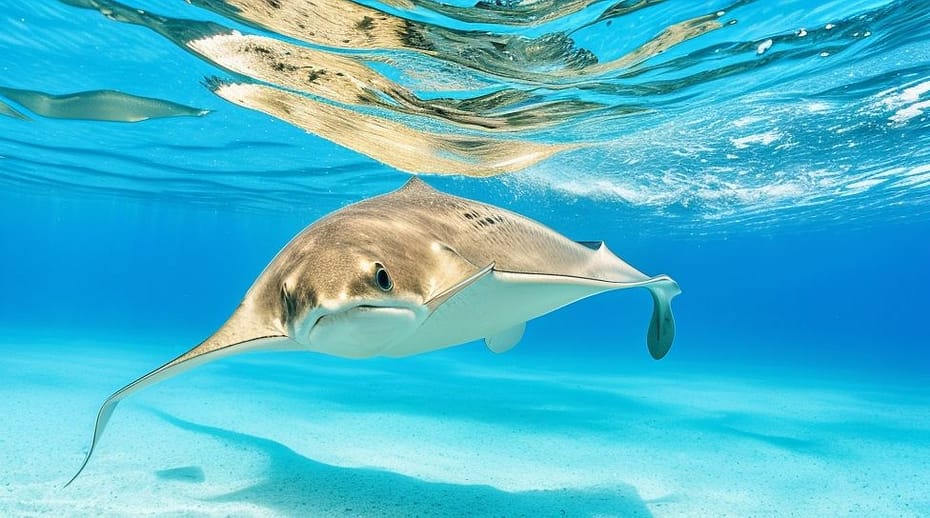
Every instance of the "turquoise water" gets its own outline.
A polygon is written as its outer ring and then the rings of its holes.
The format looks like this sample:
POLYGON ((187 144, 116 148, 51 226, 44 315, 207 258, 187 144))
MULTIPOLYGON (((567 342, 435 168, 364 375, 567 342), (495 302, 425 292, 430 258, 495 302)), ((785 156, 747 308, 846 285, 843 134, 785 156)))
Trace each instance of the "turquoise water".
POLYGON ((930 222, 930 6, 918 1, 792 2, 470 2, 138 1, 0 2, 0 330, 0 414, 0 515, 336 516, 930 516, 926 459, 930 457, 929 333, 926 326, 930 222), (652 361, 643 342, 652 304, 644 290, 600 294, 530 322, 519 346, 495 356, 480 342, 406 359, 345 360, 312 353, 256 353, 220 360, 141 392, 122 403, 83 474, 64 489, 90 445, 94 414, 107 395, 200 342, 221 324, 275 253, 303 228, 336 208, 400 187, 412 173, 444 191, 511 209, 577 240, 604 240, 621 257, 648 274, 669 273, 684 290, 675 301, 677 339, 666 359, 652 361))

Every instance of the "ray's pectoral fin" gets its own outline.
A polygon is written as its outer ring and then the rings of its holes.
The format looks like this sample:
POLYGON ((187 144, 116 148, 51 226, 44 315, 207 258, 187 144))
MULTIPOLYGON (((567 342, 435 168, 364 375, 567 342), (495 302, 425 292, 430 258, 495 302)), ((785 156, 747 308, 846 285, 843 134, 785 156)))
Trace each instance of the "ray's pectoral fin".
POLYGON ((653 358, 660 359, 665 356, 672 344, 675 334, 675 324, 670 301, 681 292, 677 283, 668 276, 661 275, 651 279, 646 286, 650 291, 654 304, 652 316, 648 330, 647 341, 649 351, 653 358))
POLYGON ((525 331, 526 323, 524 322, 491 336, 487 337, 484 340, 488 349, 495 353, 503 353, 511 349, 519 343, 525 331))
POLYGON ((253 350, 271 350, 288 349, 290 343, 285 334, 253 313, 244 302, 220 329, 202 343, 169 362, 141 377, 112 394, 102 404, 97 415, 91 444, 80 467, 74 475, 65 485, 65 488, 76 479, 87 465, 95 448, 98 443, 109 420, 120 401, 126 397, 140 390, 208 362, 230 355, 253 350))
POLYGON ((430 312, 434 312, 443 304, 461 292, 461 291, 493 274, 495 263, 492 262, 486 266, 476 271, 433 297, 424 303, 430 312))
POLYGON ((675 324, 671 306, 671 300, 682 292, 677 282, 667 275, 660 275, 649 277, 614 255, 603 242, 580 242, 594 251, 604 261, 615 265, 614 277, 620 281, 614 283, 618 289, 623 289, 635 287, 644 287, 650 291, 653 301, 653 311, 647 334, 647 343, 650 354, 655 359, 661 359, 667 354, 674 340, 675 334, 675 324))

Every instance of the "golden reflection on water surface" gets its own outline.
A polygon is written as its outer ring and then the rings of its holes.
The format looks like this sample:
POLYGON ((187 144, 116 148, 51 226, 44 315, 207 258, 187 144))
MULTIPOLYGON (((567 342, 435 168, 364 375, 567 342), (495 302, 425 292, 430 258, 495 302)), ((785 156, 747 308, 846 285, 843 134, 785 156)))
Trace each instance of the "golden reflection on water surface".
MULTIPOLYGON (((169 18, 110 0, 62 0, 66 4, 95 10, 114 21, 147 27, 193 54, 233 75, 232 79, 208 80, 215 94, 238 105, 265 113, 404 172, 485 176, 518 171, 564 151, 596 143, 565 137, 559 128, 582 119, 608 121, 647 109, 629 101, 605 102, 583 94, 598 89, 605 74, 634 71, 641 64, 683 42, 720 27, 718 12, 675 23, 627 54, 600 62, 593 52, 576 45, 570 34, 598 22, 623 15, 662 1, 620 2, 610 6, 593 22, 527 37, 507 27, 539 27, 553 21, 566 19, 599 2, 589 0, 494 3, 481 2, 469 10, 430 0, 392 0, 386 4, 407 12, 422 8, 467 23, 497 24, 501 32, 451 28, 393 14, 347 0, 189 0, 193 4, 273 34, 247 34, 213 22, 169 18), (444 75, 443 94, 403 84, 403 78, 430 74, 430 68, 462 67, 459 82, 454 73, 444 75), (403 52, 426 58, 427 70, 404 69, 403 52)), ((113 110, 132 104, 112 91, 113 109, 100 109, 99 120, 120 120, 113 110)), ((14 108, 3 105, 3 114, 17 116, 14 108)), ((149 104, 155 114, 169 105, 149 104)))

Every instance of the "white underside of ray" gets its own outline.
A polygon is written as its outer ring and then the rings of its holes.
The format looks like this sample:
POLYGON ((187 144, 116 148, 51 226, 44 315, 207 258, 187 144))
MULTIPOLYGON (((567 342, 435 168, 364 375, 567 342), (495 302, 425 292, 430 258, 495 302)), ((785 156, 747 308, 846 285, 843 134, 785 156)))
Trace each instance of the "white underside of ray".
MULTIPOLYGON (((427 310, 422 306, 413 309, 404 307, 370 306, 363 305, 324 315, 315 322, 305 336, 298 337, 298 341, 308 349, 312 351, 340 357, 361 359, 380 355, 385 347, 403 340, 412 334, 427 315, 427 310)), ((313 314, 308 318, 317 320, 313 314)))
POLYGON ((386 356, 401 357, 439 349, 489 337, 494 337, 528 321, 558 309, 568 304, 605 291, 643 286, 653 282, 650 278, 637 282, 621 283, 574 277, 497 271, 493 270, 460 290, 439 306, 411 336, 384 350, 382 354, 386 356))

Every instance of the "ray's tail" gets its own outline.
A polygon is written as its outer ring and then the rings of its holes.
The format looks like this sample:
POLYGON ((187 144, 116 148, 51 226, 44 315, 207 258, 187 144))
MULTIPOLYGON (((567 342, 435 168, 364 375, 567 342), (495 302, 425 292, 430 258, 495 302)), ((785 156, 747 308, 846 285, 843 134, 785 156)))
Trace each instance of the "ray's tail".
POLYGON ((78 470, 64 486, 70 485, 81 473, 87 465, 98 443, 109 420, 120 401, 131 394, 200 365, 230 355, 253 350, 264 350, 287 349, 287 336, 274 326, 264 323, 251 312, 244 303, 233 314, 229 319, 217 332, 195 347, 167 363, 148 373, 110 395, 102 404, 97 414, 91 444, 78 470))

